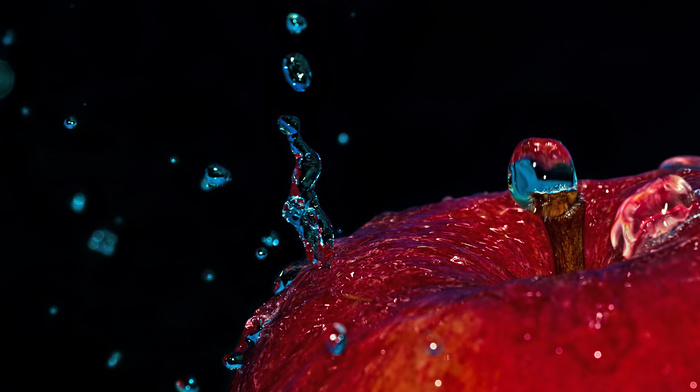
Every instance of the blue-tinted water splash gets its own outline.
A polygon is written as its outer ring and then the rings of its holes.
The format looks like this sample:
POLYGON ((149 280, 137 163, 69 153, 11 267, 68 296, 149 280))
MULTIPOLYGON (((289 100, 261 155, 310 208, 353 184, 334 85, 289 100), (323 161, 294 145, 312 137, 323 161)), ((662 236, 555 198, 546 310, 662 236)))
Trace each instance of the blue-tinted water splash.
POLYGON ((294 90, 300 92, 306 91, 306 89, 310 86, 312 75, 308 62, 304 56, 298 53, 291 53, 284 57, 282 64, 284 78, 294 90))

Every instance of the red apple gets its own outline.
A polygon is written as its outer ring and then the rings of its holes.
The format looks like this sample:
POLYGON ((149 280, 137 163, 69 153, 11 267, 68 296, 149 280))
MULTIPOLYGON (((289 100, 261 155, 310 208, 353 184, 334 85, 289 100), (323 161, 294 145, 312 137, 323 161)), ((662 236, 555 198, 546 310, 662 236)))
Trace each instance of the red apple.
POLYGON ((377 216, 352 235, 336 239, 329 269, 306 264, 289 285, 256 311, 246 325, 237 349, 242 367, 235 371, 230 391, 530 391, 676 391, 697 389, 700 379, 700 225, 697 190, 700 186, 700 157, 683 157, 664 162, 661 169, 621 179, 578 181, 578 191, 586 203, 584 229, 585 270, 555 275, 550 241, 541 218, 517 205, 508 192, 473 195, 377 216), (659 214, 635 215, 635 199, 642 207, 661 202, 659 214), (664 193, 669 183, 681 187, 680 193, 664 193))

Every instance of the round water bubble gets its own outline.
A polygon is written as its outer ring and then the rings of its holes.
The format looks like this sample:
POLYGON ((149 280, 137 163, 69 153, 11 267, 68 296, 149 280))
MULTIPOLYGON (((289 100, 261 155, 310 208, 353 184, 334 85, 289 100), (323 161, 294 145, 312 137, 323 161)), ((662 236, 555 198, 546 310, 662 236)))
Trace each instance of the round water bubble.
POLYGON ((71 130, 75 128, 77 126, 78 122, 76 117, 74 116, 69 116, 64 120, 64 124, 65 128, 71 130))
POLYGON ((215 163, 211 163, 205 170, 203 178, 201 182, 201 189, 207 191, 218 188, 222 187, 231 181, 231 173, 227 169, 222 166, 215 163))
POLYGON ((262 243, 266 246, 271 247, 275 247, 279 245, 279 237, 276 231, 272 230, 269 236, 263 236, 261 239, 262 243))
POLYGON ((187 377, 179 379, 175 382, 175 387, 178 392, 199 392, 199 385, 194 377, 187 377))
POLYGON ((288 30, 291 34, 299 34, 307 27, 307 23, 304 17, 296 13, 290 13, 287 15, 286 26, 288 30))
POLYGON ((522 141, 515 149, 508 168, 508 188, 514 200, 522 207, 528 209, 532 209, 532 200, 531 193, 548 194, 573 191, 577 191, 577 178, 572 159, 568 151, 561 142, 551 139, 531 138, 522 141))
POLYGON ((347 329, 342 323, 334 322, 329 330, 325 332, 324 338, 324 342, 325 346, 330 353, 334 355, 339 355, 343 353, 345 349, 346 343, 346 339, 347 329))
POLYGON ((107 363, 107 367, 109 368, 113 368, 118 365, 122 358, 122 353, 119 351, 114 351, 108 358, 107 363))
POLYGON ((74 212, 78 213, 82 212, 85 206, 86 198, 86 197, 83 193, 77 192, 73 197, 71 203, 71 208, 74 212))
POLYGON ((282 64, 284 77, 294 91, 303 92, 308 88, 311 82, 312 74, 307 59, 302 55, 298 53, 291 53, 284 57, 282 64))
POLYGON ((15 76, 13 70, 7 62, 0 60, 0 99, 6 97, 12 90, 14 83, 15 76))
POLYGON ((261 247, 256 250, 256 257, 258 260, 262 260, 266 258, 268 256, 268 252, 267 248, 263 247, 261 247))
POLYGON ((340 145, 345 145, 347 144, 349 140, 349 136, 348 134, 343 132, 338 135, 337 140, 340 145))
POLYGON ((8 29, 2 39, 3 44, 6 46, 12 45, 14 43, 15 37, 15 31, 12 29, 8 29))

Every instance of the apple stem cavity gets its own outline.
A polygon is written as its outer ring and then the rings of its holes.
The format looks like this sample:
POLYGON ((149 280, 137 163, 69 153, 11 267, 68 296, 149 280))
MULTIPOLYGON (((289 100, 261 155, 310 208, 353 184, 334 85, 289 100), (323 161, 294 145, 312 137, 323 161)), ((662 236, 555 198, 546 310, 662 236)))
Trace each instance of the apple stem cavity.
POLYGON ((533 212, 541 216, 549 237, 554 259, 554 274, 562 274, 585 269, 583 240, 585 209, 585 202, 579 197, 577 192, 562 192, 551 194, 531 194, 534 206, 533 212))

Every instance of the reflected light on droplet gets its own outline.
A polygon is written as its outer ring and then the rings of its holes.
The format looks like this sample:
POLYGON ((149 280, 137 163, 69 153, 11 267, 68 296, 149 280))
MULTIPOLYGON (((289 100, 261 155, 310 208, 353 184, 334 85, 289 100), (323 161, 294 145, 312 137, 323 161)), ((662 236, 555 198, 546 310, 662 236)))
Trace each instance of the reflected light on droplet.
POLYGON ((691 382, 690 383, 690 388, 692 389, 696 389, 698 385, 697 382, 693 381, 691 382))
POLYGON ((600 359, 602 356, 602 355, 601 351, 598 350, 594 352, 594 356, 596 359, 600 359))
POLYGON ((557 355, 561 355, 563 352, 563 348, 561 347, 557 347, 555 350, 555 351, 557 355))
POLYGON ((434 383, 436 387, 441 387, 442 385, 442 381, 438 379, 434 381, 434 383))

